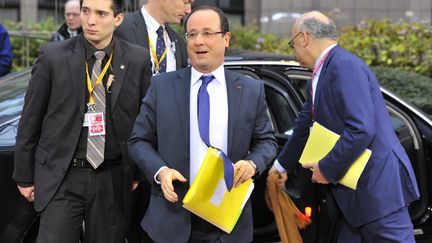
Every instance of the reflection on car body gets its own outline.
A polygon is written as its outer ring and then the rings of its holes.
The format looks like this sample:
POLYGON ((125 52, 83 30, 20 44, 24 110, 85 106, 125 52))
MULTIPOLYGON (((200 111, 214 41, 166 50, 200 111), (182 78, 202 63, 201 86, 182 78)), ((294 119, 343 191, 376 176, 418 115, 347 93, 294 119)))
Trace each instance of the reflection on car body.
MULTIPOLYGON (((33 242, 37 231, 37 217, 33 210, 32 205, 24 200, 19 193, 15 182, 11 179, 13 168, 13 156, 16 132, 23 103, 24 94, 30 77, 30 68, 23 71, 11 74, 0 79, 0 187, 2 194, 0 201, 0 242, 33 242)), ((305 87, 310 78, 310 71, 300 67, 298 63, 290 57, 246 51, 229 54, 226 59, 226 67, 233 70, 254 78, 264 80, 267 101, 280 149, 291 135, 294 127, 294 121, 304 102, 306 93, 305 87)), ((382 89, 395 131, 411 160, 418 182, 421 195, 421 199, 410 206, 410 213, 415 229, 416 240, 432 238, 432 221, 429 217, 432 212, 432 200, 430 195, 432 188, 431 174, 432 144, 432 121, 428 116, 385 89, 382 89)), ((337 224, 331 223, 326 212, 326 203, 324 195, 324 189, 319 185, 311 183, 310 172, 299 167, 290 173, 285 189, 301 211, 310 206, 312 210, 311 216, 313 223, 307 228, 301 231, 304 242, 334 242, 337 228, 337 224)), ((254 242, 272 242, 279 241, 276 225, 272 214, 267 208, 264 197, 266 174, 257 179, 252 199, 254 218, 254 242)))

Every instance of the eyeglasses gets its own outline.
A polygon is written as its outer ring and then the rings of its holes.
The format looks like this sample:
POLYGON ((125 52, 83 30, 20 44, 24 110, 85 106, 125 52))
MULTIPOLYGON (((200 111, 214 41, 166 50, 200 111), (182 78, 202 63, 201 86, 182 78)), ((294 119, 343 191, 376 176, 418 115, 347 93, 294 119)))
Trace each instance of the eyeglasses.
POLYGON ((71 17, 76 18, 80 16, 80 14, 78 13, 65 13, 65 17, 67 18, 71 17))
POLYGON ((288 43, 290 47, 294 49, 295 44, 294 41, 301 33, 304 33, 301 31, 297 33, 288 43))
POLYGON ((216 32, 208 31, 204 31, 202 32, 191 32, 185 33, 185 35, 186 39, 190 40, 194 40, 195 39, 201 34, 202 38, 206 39, 210 39, 216 35, 219 34, 224 34, 227 32, 223 31, 216 32))

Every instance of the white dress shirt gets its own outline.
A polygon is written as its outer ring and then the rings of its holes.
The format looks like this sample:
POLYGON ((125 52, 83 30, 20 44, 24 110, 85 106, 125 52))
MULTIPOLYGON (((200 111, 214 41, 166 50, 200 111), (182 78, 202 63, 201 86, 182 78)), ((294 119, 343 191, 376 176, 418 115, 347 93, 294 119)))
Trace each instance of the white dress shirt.
MULTIPOLYGON (((210 113, 209 136, 210 144, 214 147, 218 148, 228 155, 228 103, 227 90, 224 67, 222 65, 211 73, 215 78, 208 84, 207 89, 210 100, 210 113)), ((192 67, 191 78, 190 103, 190 176, 189 183, 192 184, 199 170, 207 152, 207 147, 200 137, 198 125, 197 110, 197 106, 198 92, 202 82, 200 78, 204 74, 199 72, 192 67)))
MULTIPOLYGON (((314 104, 315 100, 315 95, 318 81, 322 68, 324 64, 322 64, 318 69, 315 74, 312 81, 312 104, 314 104)), ((332 50, 331 49, 337 45, 338 44, 333 44, 328 47, 323 51, 315 62, 314 66, 314 70, 317 66, 328 52, 332 50)), ((277 159, 276 159, 274 163, 275 168, 281 173, 286 172, 286 171, 277 159)), ((311 162, 315 162, 314 161, 311 161, 311 162)), ((318 162, 319 161, 315 161, 316 162, 318 162)))
MULTIPOLYGON (((152 44, 153 44, 153 48, 156 48, 157 38, 158 37, 157 32, 158 29, 161 25, 149 14, 145 8, 145 4, 141 9, 141 12, 144 18, 149 36, 152 44)), ((176 70, 175 47, 175 43, 171 41, 165 29, 165 26, 161 26, 164 28, 164 35, 166 42, 166 46, 167 50, 166 57, 167 61, 166 72, 168 72, 176 70)), ((154 58, 152 54, 151 53, 152 68, 153 71, 155 69, 154 58)), ((149 48, 150 52, 152 47, 150 46, 149 48)))
MULTIPOLYGON (((210 105, 209 139, 212 146, 221 150, 226 154, 228 154, 228 100, 226 83, 224 66, 222 65, 211 73, 215 78, 207 85, 207 91, 209 95, 210 105)), ((198 92, 202 82, 201 78, 204 74, 191 67, 190 110, 190 174, 189 183, 192 184, 201 166, 206 154, 208 148, 202 140, 199 133, 197 108, 198 92)), ((154 180, 158 185, 161 182, 156 179, 161 170, 168 167, 163 166, 154 174, 154 180)))

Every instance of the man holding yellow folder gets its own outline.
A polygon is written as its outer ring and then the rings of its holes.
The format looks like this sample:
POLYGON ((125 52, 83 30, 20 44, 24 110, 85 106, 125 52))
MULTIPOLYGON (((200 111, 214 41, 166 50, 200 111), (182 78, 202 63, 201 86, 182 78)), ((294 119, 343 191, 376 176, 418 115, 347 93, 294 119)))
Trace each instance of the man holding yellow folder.
POLYGON ((281 152, 271 170, 273 174, 276 170, 283 176, 279 183, 285 183, 287 176, 285 171, 295 168, 303 152, 313 124, 317 123, 339 136, 331 150, 320 160, 303 163, 303 167, 313 169, 312 181, 328 185, 330 190, 327 196, 329 212, 342 212, 332 214, 333 218, 340 215, 341 228, 338 241, 342 243, 379 242, 414 242, 413 228, 407 208, 410 203, 418 199, 419 193, 414 172, 407 155, 394 132, 378 82, 366 64, 357 57, 337 45, 338 36, 336 27, 330 19, 319 12, 313 11, 303 15, 296 20, 291 31, 292 37, 289 43, 301 65, 313 71, 310 83, 307 87, 309 94, 302 110, 298 116, 292 136, 281 152), (339 183, 350 167, 367 148, 371 154, 355 186, 348 187, 339 183))
POLYGON ((253 228, 251 201, 247 200, 235 226, 229 234, 196 216, 183 208, 182 201, 197 175, 206 154, 209 145, 220 149, 234 164, 223 161, 225 183, 220 183, 221 188, 238 187, 254 176, 259 176, 275 156, 277 147, 271 120, 268 114, 265 99, 264 86, 262 82, 225 69, 223 65, 225 49, 229 46, 230 36, 227 18, 220 9, 208 6, 202 6, 194 10, 186 19, 185 26, 188 53, 193 67, 154 76, 136 121, 129 144, 130 156, 144 173, 152 185, 152 191, 149 206, 141 225, 151 238, 156 242, 252 242, 253 228))

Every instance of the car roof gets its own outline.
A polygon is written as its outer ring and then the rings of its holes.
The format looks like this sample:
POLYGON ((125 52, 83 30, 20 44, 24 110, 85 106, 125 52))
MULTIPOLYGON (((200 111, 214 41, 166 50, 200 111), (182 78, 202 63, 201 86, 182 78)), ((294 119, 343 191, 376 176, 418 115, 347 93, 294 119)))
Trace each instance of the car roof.
POLYGON ((226 53, 225 60, 225 61, 254 60, 276 61, 296 61, 295 57, 291 56, 278 54, 259 51, 243 50, 238 49, 228 48, 226 53))

